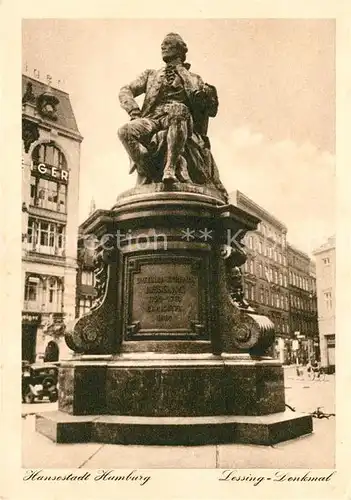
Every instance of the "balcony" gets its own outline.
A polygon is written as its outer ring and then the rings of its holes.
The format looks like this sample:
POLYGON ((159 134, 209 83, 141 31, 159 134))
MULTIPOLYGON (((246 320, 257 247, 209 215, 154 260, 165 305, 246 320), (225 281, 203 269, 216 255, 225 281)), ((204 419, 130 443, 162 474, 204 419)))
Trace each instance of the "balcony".
POLYGON ((44 313, 51 314, 55 317, 60 317, 60 319, 63 315, 62 310, 62 304, 50 303, 43 304, 39 301, 35 301, 25 300, 23 304, 23 311, 30 312, 44 313))
POLYGON ((42 304, 36 301, 24 301, 23 305, 23 309, 24 311, 33 312, 38 312, 38 313, 42 312, 42 304))
POLYGON ((45 246, 35 245, 32 243, 24 242, 23 247, 25 251, 25 260, 29 260, 35 262, 46 263, 56 265, 64 265, 65 261, 65 252, 64 248, 51 247, 45 246))
MULTIPOLYGON (((39 206, 29 205, 28 210, 28 214, 34 216, 41 218, 48 219, 58 222, 66 223, 67 221, 67 213, 63 212, 58 212, 60 211, 50 209, 43 206, 39 206)), ((45 202, 45 200, 42 201, 45 202)), ((51 203, 48 204, 51 205, 51 203)))

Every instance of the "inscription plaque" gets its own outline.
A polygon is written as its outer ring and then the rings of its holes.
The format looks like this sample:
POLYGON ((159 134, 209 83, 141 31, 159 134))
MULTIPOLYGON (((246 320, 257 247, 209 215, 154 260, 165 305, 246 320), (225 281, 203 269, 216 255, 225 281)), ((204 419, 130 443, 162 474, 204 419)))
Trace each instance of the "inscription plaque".
POLYGON ((126 325, 126 339, 146 337, 163 337, 184 336, 184 338, 201 338, 204 333, 204 299, 207 287, 204 282, 205 273, 201 269, 201 259, 178 258, 162 262, 134 260, 130 259, 128 265, 128 309, 126 313, 127 320, 126 325))

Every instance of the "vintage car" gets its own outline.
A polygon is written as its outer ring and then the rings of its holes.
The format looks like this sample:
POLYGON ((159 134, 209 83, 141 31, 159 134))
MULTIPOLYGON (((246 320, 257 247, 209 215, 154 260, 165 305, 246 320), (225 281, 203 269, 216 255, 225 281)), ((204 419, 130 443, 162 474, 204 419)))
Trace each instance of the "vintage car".
POLYGON ((25 403, 32 403, 36 400, 42 400, 44 397, 49 399, 50 402, 55 402, 58 398, 58 368, 55 364, 49 363, 37 363, 31 364, 24 362, 22 364, 22 401, 25 403))

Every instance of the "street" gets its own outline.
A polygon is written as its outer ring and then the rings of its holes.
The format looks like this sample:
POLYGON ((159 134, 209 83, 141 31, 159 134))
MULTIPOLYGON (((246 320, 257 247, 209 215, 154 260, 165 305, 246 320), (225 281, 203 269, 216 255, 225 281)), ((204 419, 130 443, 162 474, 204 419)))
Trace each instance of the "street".
MULTIPOLYGON (((308 469, 321 468, 334 468, 335 456, 335 416, 328 419, 313 419, 314 430, 313 434, 272 446, 262 446, 235 444, 196 446, 164 446, 108 445, 99 443, 73 444, 56 444, 44 436, 35 432, 35 413, 57 410, 57 403, 37 403, 29 405, 22 404, 23 440, 22 463, 25 468, 96 468, 104 467, 113 468, 273 468, 304 468, 308 469)), ((297 379, 295 367, 285 367, 286 403, 300 413, 309 413, 320 407, 326 413, 335 413, 335 375, 328 375, 325 381, 312 381, 297 379)))

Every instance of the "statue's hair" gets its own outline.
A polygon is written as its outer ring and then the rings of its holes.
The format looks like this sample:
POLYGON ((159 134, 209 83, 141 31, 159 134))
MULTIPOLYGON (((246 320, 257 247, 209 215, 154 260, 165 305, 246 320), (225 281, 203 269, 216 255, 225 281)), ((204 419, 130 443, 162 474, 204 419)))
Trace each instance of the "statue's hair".
POLYGON ((186 58, 186 54, 188 51, 187 45, 179 34, 171 32, 166 35, 165 38, 172 38, 176 40, 179 48, 182 54, 181 56, 182 58, 183 63, 184 62, 186 58))

